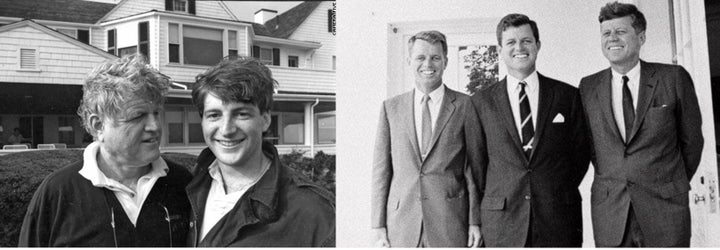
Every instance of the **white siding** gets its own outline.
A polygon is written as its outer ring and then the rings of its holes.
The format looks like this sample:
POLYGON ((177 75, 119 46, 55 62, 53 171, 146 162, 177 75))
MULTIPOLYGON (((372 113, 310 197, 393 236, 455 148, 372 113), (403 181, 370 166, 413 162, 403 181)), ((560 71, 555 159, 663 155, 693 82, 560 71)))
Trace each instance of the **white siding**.
POLYGON ((0 33, 0 82, 8 82, 62 84, 73 84, 80 85, 88 72, 99 63, 105 60, 105 58, 76 45, 67 42, 29 26, 25 26, 10 30, 0 33), (18 71, 18 50, 21 48, 29 48, 37 50, 37 57, 38 71, 18 71))
MULTIPOLYGON (((129 0, 125 2, 106 18, 104 20, 112 20, 129 16, 136 14, 147 12, 154 9, 161 11, 165 11, 165 0, 129 0)), ((219 1, 198 1, 196 3, 196 16, 209 17, 230 20, 235 20, 221 5, 219 1)))
POLYGON ((221 5, 220 1, 196 1, 196 15, 199 16, 216 18, 230 20, 235 20, 221 5))
POLYGON ((92 28, 90 32, 90 45, 94 46, 103 50, 106 51, 107 44, 106 41, 106 30, 103 28, 92 28))
POLYGON ((312 13, 295 31, 288 39, 307 41, 312 41, 321 43, 322 47, 317 50, 313 57, 312 65, 307 66, 310 68, 328 70, 332 70, 332 58, 335 53, 336 46, 335 41, 335 37, 332 33, 328 32, 328 26, 327 15, 328 9, 332 9, 332 2, 324 1, 312 13))
POLYGON ((278 82, 279 86, 278 90, 281 91, 299 92, 310 93, 330 93, 334 94, 336 90, 335 75, 335 71, 321 70, 303 69, 272 66, 267 66, 271 69, 274 79, 278 82))
POLYGON ((164 11, 165 9, 165 0, 129 0, 124 2, 118 7, 108 16, 102 21, 104 21, 117 19, 137 14, 147 12, 154 9, 164 11))

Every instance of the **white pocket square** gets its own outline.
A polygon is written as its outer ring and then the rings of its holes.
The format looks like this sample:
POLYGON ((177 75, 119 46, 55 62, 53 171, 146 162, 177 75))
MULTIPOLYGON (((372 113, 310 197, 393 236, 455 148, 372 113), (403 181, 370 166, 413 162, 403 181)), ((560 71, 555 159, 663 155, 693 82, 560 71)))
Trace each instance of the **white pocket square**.
POLYGON ((552 123, 564 123, 565 121, 564 116, 560 113, 558 113, 553 120, 552 123))

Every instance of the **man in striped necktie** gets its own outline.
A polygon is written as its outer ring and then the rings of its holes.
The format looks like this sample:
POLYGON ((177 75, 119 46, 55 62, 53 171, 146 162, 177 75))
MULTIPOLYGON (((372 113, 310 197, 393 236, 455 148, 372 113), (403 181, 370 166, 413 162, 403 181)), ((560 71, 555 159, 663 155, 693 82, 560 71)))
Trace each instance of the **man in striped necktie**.
POLYGON ((480 174, 476 180, 481 196, 481 231, 485 246, 492 247, 580 247, 582 243, 581 199, 578 187, 588 168, 589 149, 578 91, 574 86, 543 76, 536 71, 535 63, 541 44, 536 23, 523 14, 509 14, 500 21, 497 28, 500 56, 507 69, 507 77, 500 82, 484 89, 474 95, 472 101, 478 113, 482 131, 480 149, 477 153, 482 157, 480 174))

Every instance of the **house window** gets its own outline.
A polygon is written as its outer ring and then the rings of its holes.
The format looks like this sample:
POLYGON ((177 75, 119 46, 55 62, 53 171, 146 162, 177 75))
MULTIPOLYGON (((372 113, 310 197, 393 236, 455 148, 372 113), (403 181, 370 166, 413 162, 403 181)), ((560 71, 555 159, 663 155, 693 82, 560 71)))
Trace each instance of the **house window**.
POLYGON ((89 44, 90 39, 89 30, 84 30, 78 29, 77 32, 77 40, 78 40, 86 44, 89 44))
POLYGON ((332 70, 336 70, 336 56, 333 56, 332 59, 332 70))
POLYGON ((115 55, 117 55, 116 52, 116 46, 117 42, 116 35, 116 29, 112 29, 107 31, 107 49, 108 53, 115 55))
POLYGON ((118 49, 118 56, 121 57, 128 55, 136 54, 138 50, 137 51, 137 46, 131 46, 127 47, 118 49))
POLYGON ((150 63, 149 38, 149 22, 140 22, 138 25, 138 47, 139 53, 143 55, 146 59, 148 63, 150 63))
POLYGON ((58 116, 58 142, 68 144, 66 145, 71 145, 75 144, 75 139, 73 125, 76 119, 75 116, 58 116))
POLYGON ((185 0, 173 0, 173 11, 177 11, 186 12, 188 2, 185 0))
POLYGON ((280 144, 304 144, 304 112, 275 112, 271 117, 271 126, 266 135, 266 139, 270 139, 273 143, 280 144))
POLYGON ((165 112, 165 121, 167 122, 168 130, 168 144, 180 144, 184 143, 184 135, 183 112, 183 108, 168 108, 165 112))
POLYGON ((237 35, 237 31, 233 30, 229 30, 228 33, 228 55, 232 58, 236 58, 238 54, 238 46, 237 35))
POLYGON ((336 144, 336 135, 335 130, 336 132, 335 114, 316 114, 316 119, 315 124, 316 122, 315 139, 317 144, 336 144))
POLYGON ((173 145, 187 145, 200 143, 204 143, 203 133, 201 126, 201 119, 196 108, 189 106, 184 107, 182 106, 176 106, 174 107, 168 107, 165 112, 165 122, 167 125, 167 143, 173 145))
POLYGON ((288 67, 296 67, 297 69, 299 60, 298 56, 288 56, 288 67))
POLYGON ((268 48, 257 46, 253 46, 253 57, 257 58, 258 59, 265 64, 270 65, 274 65, 279 66, 280 64, 280 50, 277 48, 268 48))
POLYGON ((169 11, 173 11, 184 12, 191 14, 195 14, 195 0, 165 0, 165 10, 169 11))
POLYGON ((169 62, 179 63, 180 61, 180 40, 179 35, 180 33, 178 24, 170 23, 169 26, 169 35, 168 39, 169 47, 169 62))
POLYGON ((33 49, 21 48, 20 51, 19 69, 36 69, 37 67, 37 53, 36 49, 33 49))
POLYGON ((183 63, 187 64, 204 65, 208 66, 213 65, 222 60, 223 56, 223 41, 222 30, 197 27, 184 25, 182 30, 183 40, 183 63))

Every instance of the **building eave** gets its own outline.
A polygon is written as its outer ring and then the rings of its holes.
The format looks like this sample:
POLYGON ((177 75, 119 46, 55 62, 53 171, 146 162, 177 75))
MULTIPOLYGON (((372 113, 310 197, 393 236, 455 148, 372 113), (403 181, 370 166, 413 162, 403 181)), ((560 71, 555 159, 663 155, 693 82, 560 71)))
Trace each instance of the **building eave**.
POLYGON ((0 27, 0 32, 1 32, 26 26, 29 26, 44 32, 47 34, 69 43, 83 48, 107 59, 118 58, 114 55, 110 54, 105 51, 98 48, 94 46, 81 42, 74 38, 68 36, 44 25, 36 22, 30 19, 25 20, 5 25, 0 27))
POLYGON ((323 46, 321 43, 317 42, 303 41, 272 37, 255 35, 253 41, 258 42, 269 43, 273 44, 289 46, 304 49, 318 49, 323 46))

